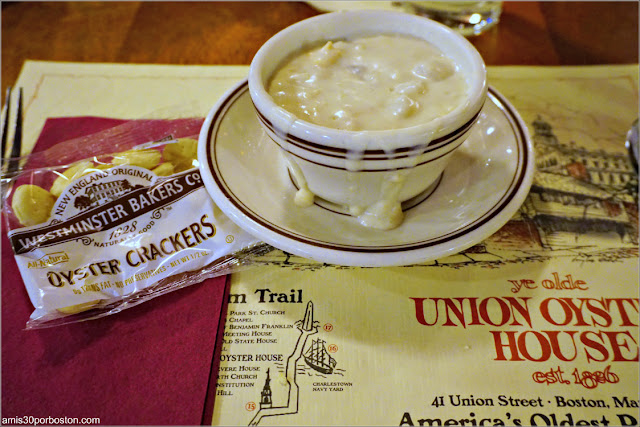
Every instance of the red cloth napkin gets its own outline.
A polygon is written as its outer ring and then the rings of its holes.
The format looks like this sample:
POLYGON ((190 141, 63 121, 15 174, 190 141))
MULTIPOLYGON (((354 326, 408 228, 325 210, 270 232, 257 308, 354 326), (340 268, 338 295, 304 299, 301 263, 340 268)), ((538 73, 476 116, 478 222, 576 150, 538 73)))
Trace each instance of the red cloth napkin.
MULTIPOLYGON (((226 277, 218 277, 151 300, 117 314, 95 320, 40 330, 24 330, 25 324, 33 310, 12 253, 3 220, 2 231, 2 400, 1 417, 99 417, 102 424, 115 425, 193 425, 201 423, 218 329, 223 313, 226 277)), ((120 120, 89 117, 48 119, 36 144, 36 150, 46 149, 59 142, 103 130, 124 123, 120 120)))

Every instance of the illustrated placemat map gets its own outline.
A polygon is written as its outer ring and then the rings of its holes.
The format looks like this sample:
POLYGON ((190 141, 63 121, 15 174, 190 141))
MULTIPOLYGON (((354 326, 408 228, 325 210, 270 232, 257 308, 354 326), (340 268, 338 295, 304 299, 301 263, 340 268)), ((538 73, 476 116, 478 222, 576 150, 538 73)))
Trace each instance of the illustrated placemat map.
MULTIPOLYGON (((489 67, 490 84, 506 96, 522 116, 535 143, 537 171, 531 193, 517 215, 499 232, 465 252, 421 265, 391 268, 350 268, 322 265, 275 250, 257 260, 255 266, 232 276, 224 341, 217 356, 221 370, 212 377, 213 398, 208 404, 212 425, 552 425, 556 424, 629 425, 638 423, 638 305, 637 180, 626 157, 623 138, 638 113, 638 66, 590 67, 489 67)), ((113 64, 70 64, 27 62, 17 84, 25 89, 25 151, 33 144, 47 117, 91 115, 118 118, 158 118, 203 117, 226 89, 247 76, 247 67, 142 66, 113 64)))
POLYGON ((419 265, 390 268, 357 268, 326 265, 275 250, 258 259, 261 266, 232 275, 227 321, 220 351, 212 425, 629 425, 638 423, 638 179, 624 147, 625 134, 638 113, 637 67, 542 68, 508 67, 490 69, 490 83, 513 103, 527 124, 535 146, 536 172, 532 189, 521 209, 499 232, 462 253, 419 265))

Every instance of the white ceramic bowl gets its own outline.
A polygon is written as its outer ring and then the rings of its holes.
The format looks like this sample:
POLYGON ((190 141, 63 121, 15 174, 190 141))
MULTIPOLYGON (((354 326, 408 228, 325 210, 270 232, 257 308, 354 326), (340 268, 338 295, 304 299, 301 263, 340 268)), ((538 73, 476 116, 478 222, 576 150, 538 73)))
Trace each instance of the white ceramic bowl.
POLYGON ((486 98, 487 88, 485 65, 480 55, 466 39, 445 26, 422 17, 396 12, 370 10, 323 14, 297 23, 279 32, 263 45, 252 61, 248 79, 250 94, 261 123, 269 137, 288 154, 292 176, 297 165, 312 193, 337 205, 350 206, 369 206, 377 201, 390 173, 405 169, 404 182, 398 198, 400 202, 411 199, 426 191, 440 176, 456 148, 462 144, 476 120, 486 98), (455 63, 467 82, 468 94, 466 102, 449 113, 430 122, 407 128, 378 131, 346 131, 316 125, 299 119, 277 105, 267 91, 268 80, 284 61, 307 47, 316 46, 326 41, 374 34, 400 34, 424 39, 439 49, 455 63))

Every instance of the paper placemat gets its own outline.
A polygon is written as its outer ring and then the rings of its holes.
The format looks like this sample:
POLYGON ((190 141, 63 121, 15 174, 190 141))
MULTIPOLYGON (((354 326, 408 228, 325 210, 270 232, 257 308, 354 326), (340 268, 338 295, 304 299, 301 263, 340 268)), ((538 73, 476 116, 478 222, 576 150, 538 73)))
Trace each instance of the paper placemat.
POLYGON ((262 258, 263 266, 233 275, 219 371, 210 382, 218 387, 212 400, 212 425, 630 425, 638 423, 638 180, 624 149, 625 134, 638 114, 638 66, 611 67, 489 67, 489 81, 516 106, 527 125, 535 146, 536 172, 530 194, 518 213, 500 230, 485 241, 457 255, 415 266, 370 269, 329 266, 276 251, 262 258))
MULTIPOLYGON (((273 332, 266 343, 237 342, 227 345, 222 354, 228 356, 221 367, 247 370, 252 378, 226 378, 227 387, 209 388, 213 391, 214 424, 248 424, 271 396, 271 406, 279 406, 288 389, 282 379, 296 320, 304 320, 307 305, 312 299, 323 336, 337 363, 336 372, 345 369, 340 379, 307 377, 300 385, 300 399, 296 414, 261 418, 260 424, 419 424, 420 420, 492 419, 509 424, 516 418, 522 423, 560 422, 570 413, 574 422, 606 418, 613 424, 620 422, 615 411, 633 418, 637 412, 637 300, 637 192, 635 217, 624 182, 617 182, 612 201, 594 188, 611 175, 616 159, 625 159, 624 137, 631 122, 638 116, 638 65, 582 67, 489 67, 489 81, 518 108, 536 141, 538 174, 534 186, 536 196, 517 220, 481 248, 421 266, 389 269, 345 269, 325 266, 275 251, 262 259, 265 265, 233 276, 231 292, 237 298, 246 295, 246 305, 230 305, 232 323, 259 325, 257 332, 273 332), (496 346, 492 329, 509 346, 509 336, 529 331, 568 331, 540 317, 543 300, 568 298, 577 306, 581 299, 625 299, 629 322, 614 310, 618 303, 610 302, 611 324, 595 309, 589 311, 591 323, 575 325, 578 350, 574 360, 562 361, 555 350, 548 358, 532 352, 529 356, 540 361, 495 360, 503 347, 506 359, 511 347, 496 346), (508 296, 529 300, 531 324, 519 317, 521 325, 461 327, 460 318, 473 323, 474 317, 455 316, 456 298, 486 300, 498 309, 508 296), (431 304, 436 298, 449 299, 449 312, 458 327, 421 325, 416 316, 414 297, 431 304), (586 197, 600 216, 593 230, 573 229, 557 217, 586 197), (543 237, 539 247, 523 247, 512 234, 537 217, 543 237), (589 389, 583 375, 606 371, 615 375, 589 389), (502 405, 501 397, 543 402, 540 406, 509 403, 502 405), (571 384, 557 382, 559 369, 571 384), (595 408, 575 406, 584 398, 587 406, 594 402, 595 408), (265 388, 268 369, 272 388, 265 388), (572 290, 558 288, 571 281, 572 290), (607 224, 602 237, 598 224, 607 224), (609 407, 599 408, 601 399, 609 407), (578 186, 574 180, 590 183, 578 186)), ((16 85, 25 88, 25 153, 32 148, 47 118, 91 115, 118 118, 151 118, 204 117, 222 94, 236 82, 246 77, 247 66, 176 66, 26 62, 16 85)), ((583 205, 570 215, 595 215, 583 205)), ((494 310, 485 314, 499 324, 494 310)))
POLYGON ((94 116, 124 119, 165 119, 195 117, 204 117, 222 94, 234 83, 246 77, 248 66, 192 66, 146 65, 66 63, 37 61, 27 61, 14 87, 24 87, 24 141, 23 154, 31 150, 47 118, 54 117, 94 116))

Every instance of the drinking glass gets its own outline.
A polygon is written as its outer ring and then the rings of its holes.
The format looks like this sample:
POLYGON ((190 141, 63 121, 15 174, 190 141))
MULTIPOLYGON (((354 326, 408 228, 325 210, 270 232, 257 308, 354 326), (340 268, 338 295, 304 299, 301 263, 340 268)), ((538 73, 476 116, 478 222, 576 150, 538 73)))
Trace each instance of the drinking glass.
POLYGON ((502 9, 502 1, 405 1, 403 2, 392 2, 396 5, 401 7, 408 12, 424 16, 444 24, 466 36, 478 35, 492 27, 498 23, 502 9))

